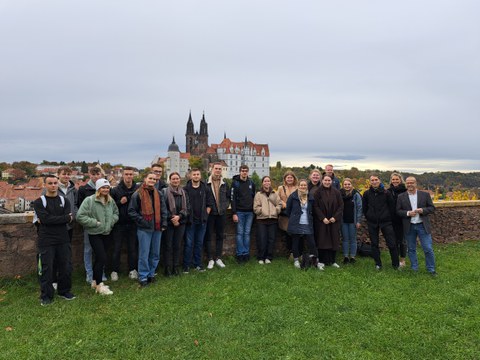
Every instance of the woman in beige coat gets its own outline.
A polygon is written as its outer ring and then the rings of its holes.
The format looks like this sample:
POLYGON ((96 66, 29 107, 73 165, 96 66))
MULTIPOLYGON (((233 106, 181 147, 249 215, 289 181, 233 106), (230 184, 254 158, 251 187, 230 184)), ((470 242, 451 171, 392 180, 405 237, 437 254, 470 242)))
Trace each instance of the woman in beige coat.
POLYGON ((256 214, 257 234, 257 256, 259 264, 270 264, 273 257, 273 253, 275 241, 278 219, 282 206, 281 198, 273 191, 270 177, 266 176, 262 178, 262 183, 261 190, 257 192, 254 198, 254 213, 256 214))
POLYGON ((291 258, 293 252, 292 249, 292 238, 287 231, 288 225, 288 218, 285 213, 287 201, 290 195, 297 190, 298 186, 298 180, 294 172, 289 170, 284 173, 283 178, 283 184, 278 187, 277 192, 282 202, 282 210, 279 216, 278 221, 278 225, 279 229, 283 232, 286 243, 288 254, 291 258))

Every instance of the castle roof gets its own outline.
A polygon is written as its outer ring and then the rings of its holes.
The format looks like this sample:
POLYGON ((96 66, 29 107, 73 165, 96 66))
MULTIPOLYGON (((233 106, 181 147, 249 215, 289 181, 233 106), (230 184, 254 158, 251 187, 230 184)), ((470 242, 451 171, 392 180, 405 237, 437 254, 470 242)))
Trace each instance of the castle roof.
POLYGON ((269 149, 268 144, 256 144, 246 139, 242 142, 233 142, 228 138, 224 138, 220 144, 212 144, 210 148, 214 149, 215 153, 218 148, 224 148, 226 154, 235 154, 242 151, 246 146, 250 149, 255 150, 258 155, 262 154, 262 149, 264 152, 264 156, 269 157, 269 149))

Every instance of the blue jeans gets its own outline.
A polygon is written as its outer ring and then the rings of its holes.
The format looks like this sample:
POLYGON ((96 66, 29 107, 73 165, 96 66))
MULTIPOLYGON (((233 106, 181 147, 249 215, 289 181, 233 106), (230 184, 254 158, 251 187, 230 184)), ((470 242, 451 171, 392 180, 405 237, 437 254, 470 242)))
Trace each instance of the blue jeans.
POLYGON ((186 230, 186 234, 184 250, 183 265, 184 268, 189 268, 191 263, 192 257, 192 248, 193 250, 193 266, 195 267, 202 266, 202 253, 204 238, 207 227, 207 223, 203 223, 199 224, 191 224, 187 225, 186 230))
POLYGON ((411 263, 411 267, 413 271, 418 271, 418 262, 416 250, 416 240, 418 235, 421 245, 425 255, 426 268, 428 272, 435 272, 435 261, 433 249, 432 244, 432 239, 431 234, 428 234, 425 229, 423 223, 417 224, 410 224, 410 228, 409 232, 405 236, 407 241, 408 249, 408 255, 411 263))
POLYGON ((238 222, 236 228, 236 255, 239 256, 250 255, 250 234, 254 215, 253 212, 242 212, 238 211, 237 214, 238 218, 238 222))
POLYGON ((342 239, 343 253, 344 257, 355 257, 357 250, 356 227, 356 223, 342 223, 341 231, 342 233, 342 239))
POLYGON ((86 274, 86 282, 91 283, 93 279, 93 272, 92 257, 93 251, 90 242, 88 233, 84 229, 84 263, 86 274))
POLYGON ((155 274, 155 271, 158 265, 160 257, 161 231, 148 231, 137 229, 137 235, 139 247, 138 252, 138 266, 139 280, 140 282, 145 281, 149 278, 153 278, 155 274))

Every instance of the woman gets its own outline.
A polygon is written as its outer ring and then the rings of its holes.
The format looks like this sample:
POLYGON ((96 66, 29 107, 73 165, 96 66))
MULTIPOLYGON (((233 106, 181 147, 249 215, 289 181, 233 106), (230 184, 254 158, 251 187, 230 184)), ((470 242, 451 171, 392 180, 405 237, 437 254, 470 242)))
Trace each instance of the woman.
POLYGON ((314 195, 314 220, 315 238, 319 252, 319 263, 323 265, 331 265, 332 267, 339 268, 339 266, 336 262, 335 257, 340 245, 340 226, 342 218, 343 207, 343 203, 340 192, 336 189, 332 187, 332 179, 326 174, 322 180, 321 185, 314 195))
MULTIPOLYGON (((316 266, 318 266, 318 262, 317 260, 318 254, 313 235, 313 207, 314 199, 308 190, 308 184, 307 180, 303 179, 299 181, 297 190, 291 194, 287 201, 286 213, 289 218, 288 225, 288 233, 291 234, 292 240, 292 247, 294 259, 294 265, 297 269, 301 267, 299 257, 301 253, 300 244, 306 238, 309 252, 310 262, 316 266)), ((324 269, 323 267, 319 267, 320 271, 324 269)))
MULTIPOLYGON (((392 223, 395 234, 396 243, 400 259, 399 263, 399 267, 405 267, 405 260, 407 249, 406 242, 403 229, 402 218, 400 217, 394 212, 392 219, 392 223)), ((395 209, 396 207, 397 199, 400 194, 407 191, 402 175, 396 172, 393 172, 390 177, 390 186, 388 190, 391 194, 394 200, 395 209)))
POLYGON ((321 185, 322 174, 321 174, 320 170, 316 169, 312 169, 310 173, 309 178, 310 180, 308 184, 308 190, 314 195, 315 192, 321 185))
POLYGON ((353 187, 351 179, 347 178, 343 180, 343 188, 340 190, 343 201, 343 221, 341 226, 344 264, 355 263, 356 259, 355 258, 357 250, 357 239, 356 234, 361 225, 362 211, 362 198, 359 192, 355 189, 353 187))
POLYGON ((181 244, 184 237, 185 229, 190 210, 188 195, 180 185, 181 179, 178 172, 172 172, 169 176, 169 186, 163 190, 165 195, 166 207, 168 212, 167 219, 167 227, 164 240, 165 242, 165 276, 179 275, 180 256, 181 244))
POLYGON ((298 186, 297 187, 298 180, 294 172, 289 170, 290 171, 286 171, 283 177, 283 185, 277 188, 277 192, 282 202, 282 209, 278 221, 279 229, 283 231, 285 235, 285 239, 288 252, 288 255, 292 256, 292 238, 287 231, 288 225, 288 218, 285 212, 287 204, 287 200, 292 193, 297 190, 298 186))
POLYGON ((107 258, 107 246, 112 228, 119 218, 119 212, 114 200, 110 197, 110 184, 107 180, 102 178, 97 180, 95 184, 96 193, 88 197, 83 201, 77 214, 77 221, 82 225, 89 236, 89 239, 95 258, 93 269, 93 277, 92 286, 100 295, 112 295, 113 293, 102 281, 103 270, 105 266, 107 258))
POLYGON ((270 264, 273 258, 273 254, 278 220, 278 216, 281 210, 282 205, 280 197, 272 189, 270 177, 264 176, 262 179, 261 191, 257 192, 254 198, 254 213, 256 214, 257 224, 257 257, 259 264, 270 264))
POLYGON ((138 277, 140 286, 144 287, 153 282, 156 269, 159 263, 160 255, 161 233, 167 228, 167 211, 164 197, 155 187, 157 180, 157 173, 150 172, 146 175, 142 184, 132 196, 128 210, 129 217, 136 223, 137 228, 138 250, 138 277))

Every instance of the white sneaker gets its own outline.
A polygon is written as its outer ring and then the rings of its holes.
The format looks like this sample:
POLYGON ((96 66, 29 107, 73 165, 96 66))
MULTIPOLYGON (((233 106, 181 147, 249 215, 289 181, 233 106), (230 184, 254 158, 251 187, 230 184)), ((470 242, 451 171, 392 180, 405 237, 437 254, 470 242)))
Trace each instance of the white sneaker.
POLYGON ((207 269, 213 269, 215 263, 214 260, 209 260, 207 267, 207 269))
POLYGON ((299 260, 298 259, 294 261, 294 267, 300 269, 301 267, 299 260))
POLYGON ((52 285, 55 291, 57 290, 58 284, 59 283, 53 282, 52 285))
POLYGON ((90 284, 92 289, 96 289, 97 287, 96 281, 94 280, 92 280, 90 284))
POLYGON ((98 285, 97 285, 96 289, 96 293, 100 294, 101 295, 112 295, 113 293, 114 292, 110 290, 109 287, 104 285, 103 282, 98 285))
POLYGON ((134 280, 138 279, 138 272, 135 270, 133 270, 129 272, 129 278, 134 280))
POLYGON ((332 266, 334 268, 340 268, 340 267, 337 263, 333 263, 332 266))
POLYGON ((216 263, 217 266, 221 268, 225 268, 225 265, 221 259, 217 259, 215 263, 216 263))
POLYGON ((271 260, 267 259, 265 260, 265 264, 271 264, 271 260))
POLYGON ((320 263, 320 261, 317 265, 317 268, 322 271, 326 269, 324 269, 325 264, 324 263, 320 263))
POLYGON ((260 265, 264 265, 264 261, 263 260, 259 260, 258 262, 260 265))
POLYGON ((118 281, 119 277, 118 279, 118 273, 114 271, 111 273, 111 280, 114 281, 118 281))
POLYGON ((102 280, 103 282, 108 280, 107 276, 106 276, 104 272, 102 275, 102 280))

